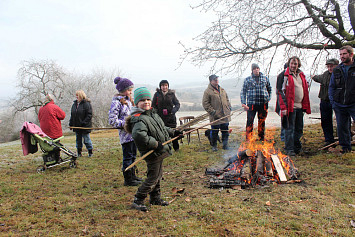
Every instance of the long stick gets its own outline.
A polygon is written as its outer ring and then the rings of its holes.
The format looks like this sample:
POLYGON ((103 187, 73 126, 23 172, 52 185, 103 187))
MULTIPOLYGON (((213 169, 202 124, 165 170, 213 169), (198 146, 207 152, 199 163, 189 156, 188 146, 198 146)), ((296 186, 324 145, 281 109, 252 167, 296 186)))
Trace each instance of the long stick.
MULTIPOLYGON (((232 112, 231 113, 231 114, 220 118, 214 121, 196 128, 195 128, 183 133, 183 135, 185 135, 192 132, 202 128, 206 126, 211 125, 223 119, 231 116, 236 112, 240 111, 241 110, 237 110, 232 112)), ((125 169, 125 171, 126 171, 133 167, 139 162, 144 159, 148 156, 154 152, 154 150, 151 150, 145 154, 141 157, 139 158, 125 169)), ((164 145, 165 145, 179 138, 181 136, 177 136, 173 138, 161 144, 164 145)), ((238 115, 245 111, 243 110, 238 115)))
POLYGON ((118 129, 116 128, 104 127, 100 128, 96 128, 90 127, 92 128, 84 127, 68 127, 71 129, 79 129, 86 130, 84 129, 96 130, 111 129, 118 129))

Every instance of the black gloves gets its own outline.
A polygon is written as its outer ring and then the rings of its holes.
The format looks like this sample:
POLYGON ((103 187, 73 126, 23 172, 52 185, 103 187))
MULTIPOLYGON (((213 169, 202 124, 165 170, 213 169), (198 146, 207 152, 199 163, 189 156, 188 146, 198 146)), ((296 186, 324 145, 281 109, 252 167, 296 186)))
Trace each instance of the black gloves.
POLYGON ((161 151, 163 148, 164 147, 162 143, 160 142, 158 142, 158 145, 156 149, 154 150, 158 151, 161 151))
POLYGON ((184 136, 182 131, 176 130, 175 129, 173 136, 176 137, 178 136, 180 138, 176 139, 179 140, 183 138, 184 136))

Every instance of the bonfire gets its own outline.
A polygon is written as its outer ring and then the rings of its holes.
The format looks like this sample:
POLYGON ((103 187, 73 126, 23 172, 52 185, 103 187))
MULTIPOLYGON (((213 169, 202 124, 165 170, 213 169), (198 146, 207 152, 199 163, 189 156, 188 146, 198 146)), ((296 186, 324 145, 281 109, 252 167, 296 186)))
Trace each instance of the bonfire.
POLYGON ((300 182, 299 177, 300 175, 293 162, 290 158, 274 148, 274 140, 268 139, 262 142, 254 139, 243 143, 239 146, 237 153, 228 160, 228 164, 222 168, 206 168, 206 174, 209 178, 208 183, 210 188, 217 188, 224 187, 228 188, 237 186, 241 186, 242 188, 249 187, 253 187, 256 185, 265 185, 271 183, 285 183, 300 182))

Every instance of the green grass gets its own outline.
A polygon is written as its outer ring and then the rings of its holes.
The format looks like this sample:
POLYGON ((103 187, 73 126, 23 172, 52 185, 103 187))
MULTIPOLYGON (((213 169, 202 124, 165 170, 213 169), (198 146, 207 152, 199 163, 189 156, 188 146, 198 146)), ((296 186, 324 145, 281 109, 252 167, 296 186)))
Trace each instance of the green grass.
MULTIPOLYGON (((149 207, 149 213, 143 213, 129 208, 138 187, 124 187, 121 170, 122 158, 121 148, 116 131, 97 132, 90 134, 94 144, 94 157, 88 158, 86 153, 78 161, 78 168, 72 170, 67 164, 50 169, 42 174, 36 174, 36 167, 42 164, 41 152, 24 157, 19 144, 1 146, 0 169, 2 176, 0 183, 0 236, 252 236, 354 236, 355 231, 350 222, 355 219, 355 208, 349 204, 355 205, 354 196, 354 184, 355 176, 354 153, 343 155, 318 151, 322 143, 322 136, 320 125, 313 125, 305 129, 304 149, 306 153, 294 160, 295 165, 299 170, 304 183, 296 184, 273 185, 246 189, 211 189, 206 186, 205 168, 221 164, 229 156, 222 150, 213 154, 204 136, 199 144, 195 133, 192 137, 192 142, 188 145, 185 138, 180 150, 164 161, 164 174, 162 182, 162 197, 169 201, 176 198, 168 207, 155 206, 149 207), (184 193, 177 195, 171 190, 175 187, 185 189, 184 193)), ((233 133, 230 138, 230 144, 237 148, 244 135, 233 133)), ((69 148, 75 150, 75 137, 71 135, 61 141, 69 148)), ((144 177, 145 161, 138 164, 140 176, 144 177)), ((279 148, 283 145, 277 141, 275 146, 279 148)), ((279 141, 278 130, 274 138, 279 141)))

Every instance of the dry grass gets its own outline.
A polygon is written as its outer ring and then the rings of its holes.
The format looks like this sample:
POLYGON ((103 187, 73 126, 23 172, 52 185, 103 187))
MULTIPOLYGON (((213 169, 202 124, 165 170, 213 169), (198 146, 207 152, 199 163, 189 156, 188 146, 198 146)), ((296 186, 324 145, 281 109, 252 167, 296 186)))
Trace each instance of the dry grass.
MULTIPOLYGON (((180 151, 165 160, 162 188, 164 198, 169 201, 175 199, 168 207, 152 206, 147 214, 129 208, 137 188, 123 186, 123 178, 120 171, 122 159, 121 148, 118 141, 117 131, 104 131, 91 135, 96 150, 92 158, 83 157, 78 160, 79 165, 77 169, 71 169, 66 165, 53 168, 42 174, 36 174, 36 167, 41 164, 41 152, 24 157, 19 144, 0 147, 1 152, 0 211, 0 236, 193 236, 332 236, 354 236, 354 230, 350 221, 355 219, 354 184, 354 153, 343 155, 317 151, 322 143, 322 136, 319 124, 305 129, 305 154, 296 158, 295 163, 302 175, 304 182, 300 184, 276 185, 239 190, 229 189, 210 189, 205 186, 206 177, 204 175, 205 168, 221 163, 228 156, 222 151, 212 153, 204 136, 200 145, 194 134, 191 145, 183 144, 180 151), (174 187, 186 189, 179 197, 172 191, 174 187)), ((68 148, 74 148, 75 136, 68 136, 62 141, 68 148)), ((241 134, 232 134, 230 142, 236 144, 241 138, 241 134)), ((141 162, 138 166, 144 177, 145 163, 141 162)), ((282 146, 279 141, 275 146, 282 146)))

